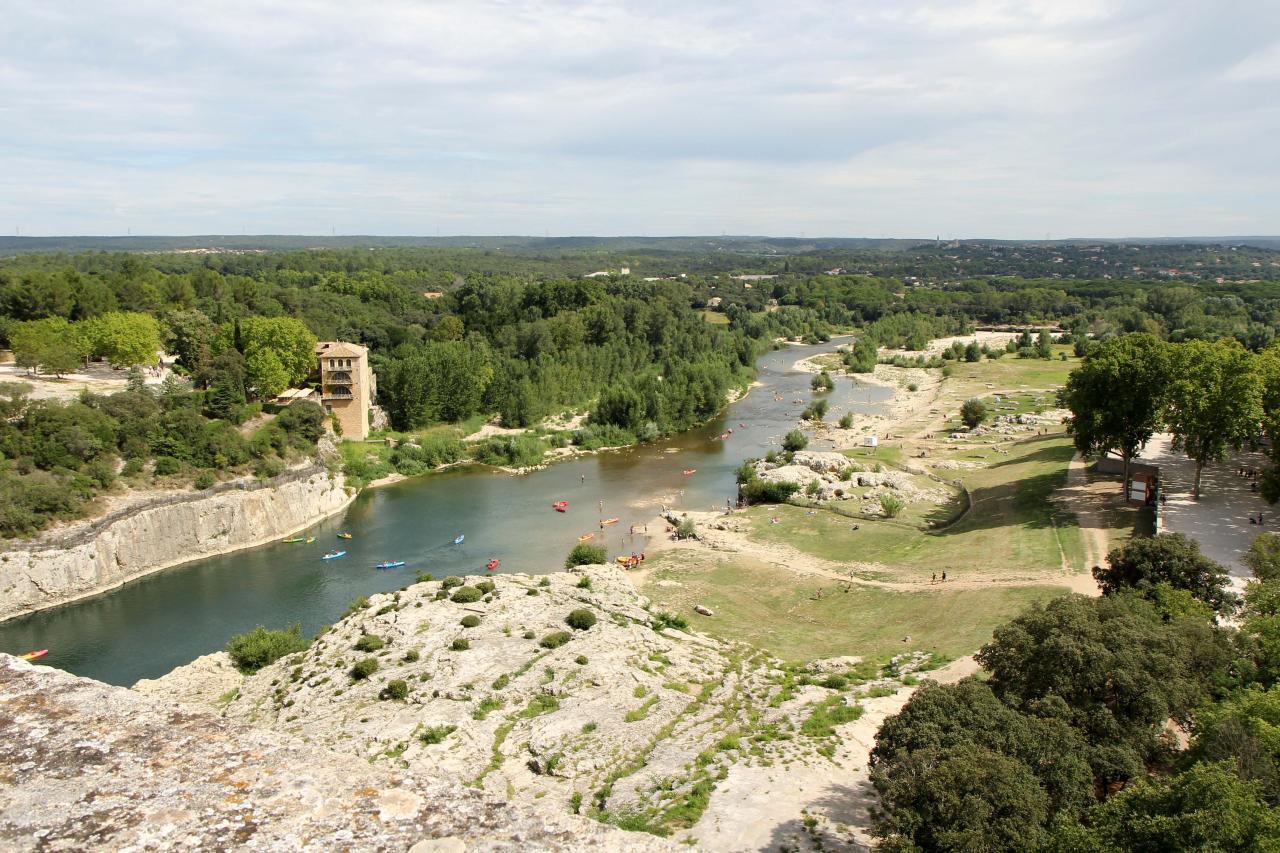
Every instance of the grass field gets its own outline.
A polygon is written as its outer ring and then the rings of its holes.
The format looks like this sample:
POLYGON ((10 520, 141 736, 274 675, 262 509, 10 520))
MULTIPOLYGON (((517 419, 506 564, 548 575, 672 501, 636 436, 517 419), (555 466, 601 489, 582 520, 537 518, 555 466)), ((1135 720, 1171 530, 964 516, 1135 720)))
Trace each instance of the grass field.
POLYGON ((723 313, 709 310, 705 310, 700 313, 705 322, 716 325, 727 325, 729 321, 728 317, 723 313))
POLYGON ((840 655, 856 655, 882 663, 903 651, 924 650, 950 660, 971 653, 988 640, 994 627, 1009 620, 1030 603, 1061 594, 1065 589, 1046 585, 984 589, 948 590, 940 585, 923 592, 905 593, 800 577, 751 559, 736 557, 722 562, 716 555, 683 551, 655 555, 651 574, 642 592, 654 600, 655 608, 690 614, 693 604, 704 604, 714 611, 715 617, 690 616, 694 628, 752 644, 788 661, 799 662, 840 655))
POLYGON ((945 472, 964 482, 974 504, 964 519, 937 533, 920 529, 937 508, 912 504, 896 519, 859 520, 857 531, 849 519, 826 512, 808 517, 803 509, 789 506, 761 506, 748 511, 754 538, 780 542, 827 560, 873 562, 886 566, 882 579, 919 578, 946 571, 950 577, 1044 579, 1061 574, 1064 562, 1078 572, 1084 569, 1083 549, 1075 518, 1049 500, 1051 493, 1065 481, 1067 465, 1073 453, 1069 439, 1059 435, 1025 440, 1010 447, 1008 455, 986 468, 945 472), (778 517, 778 524, 769 523, 769 517, 778 517))

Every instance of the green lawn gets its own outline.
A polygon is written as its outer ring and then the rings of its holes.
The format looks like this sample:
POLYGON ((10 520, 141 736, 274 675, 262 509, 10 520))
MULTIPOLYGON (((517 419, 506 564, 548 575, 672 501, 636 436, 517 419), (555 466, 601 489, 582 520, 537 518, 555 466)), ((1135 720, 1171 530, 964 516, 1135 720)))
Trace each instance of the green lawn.
POLYGON ((838 583, 822 579, 804 579, 752 559, 736 557, 724 562, 712 554, 681 551, 661 553, 652 558, 653 571, 642 591, 654 601, 654 607, 684 614, 697 629, 762 648, 787 661, 798 662, 840 655, 859 655, 882 664, 895 654, 919 649, 950 659, 972 653, 990 638, 993 628, 1011 619, 1030 603, 1066 592, 1062 587, 1042 586, 955 590, 937 586, 915 594, 838 583), (693 614, 693 604, 704 604, 715 612, 712 618, 693 614))
POLYGON ((1072 450, 1070 441, 1061 435, 1027 439, 1010 447, 1010 453, 984 469, 962 469, 943 473, 964 481, 974 505, 962 520, 939 532, 922 529, 932 514, 946 511, 925 505, 910 505, 898 519, 857 520, 858 530, 851 529, 855 522, 830 512, 807 515, 806 510, 789 506, 761 506, 748 511, 753 536, 768 541, 778 541, 827 560, 879 563, 885 565, 884 579, 919 578, 946 571, 951 578, 1017 579, 1032 582, 1061 576, 1064 557, 1073 570, 1083 571, 1083 549, 1075 518, 1049 500, 1051 493, 1064 482, 1072 450), (769 523, 770 516, 779 518, 779 524, 769 523))
POLYGON ((729 321, 728 317, 723 313, 709 310, 705 310, 700 313, 705 322, 716 325, 727 325, 729 321))

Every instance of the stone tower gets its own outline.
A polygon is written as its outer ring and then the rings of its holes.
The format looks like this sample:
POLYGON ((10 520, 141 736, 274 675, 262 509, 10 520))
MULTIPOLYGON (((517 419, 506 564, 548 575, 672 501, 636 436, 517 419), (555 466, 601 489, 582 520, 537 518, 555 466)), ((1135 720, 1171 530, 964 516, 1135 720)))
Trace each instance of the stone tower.
POLYGON ((367 347, 339 341, 318 343, 316 350, 320 372, 322 404, 326 412, 335 415, 342 429, 342 438, 361 441, 369 435, 370 409, 376 394, 376 379, 370 368, 367 347))

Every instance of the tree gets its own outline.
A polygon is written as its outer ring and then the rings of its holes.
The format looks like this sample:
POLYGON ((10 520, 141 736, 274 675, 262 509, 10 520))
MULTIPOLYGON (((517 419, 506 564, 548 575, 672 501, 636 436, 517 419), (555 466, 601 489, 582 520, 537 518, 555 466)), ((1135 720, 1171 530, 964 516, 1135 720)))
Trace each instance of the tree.
POLYGON ((281 362, 275 350, 268 348, 258 348, 246 355, 245 361, 248 384, 252 387, 256 396, 260 398, 276 397, 289 386, 290 374, 288 370, 281 362))
MULTIPOLYGON (((249 317, 223 327, 215 346, 220 353, 234 346, 243 353, 249 366, 250 383, 256 386, 253 356, 261 354, 270 354, 275 361, 260 355, 257 363, 271 379, 277 378, 277 369, 282 370, 284 378, 279 390, 303 382, 316 366, 316 337, 303 322, 289 317, 249 317), (238 331, 239 345, 234 345, 238 331)), ((266 393, 259 389, 260 394, 266 393)))
POLYGON ((1062 403, 1072 412, 1067 425, 1078 451, 1083 454, 1102 454, 1112 450, 1120 454, 1123 463, 1123 490, 1127 492, 1131 462, 1140 448, 1159 427, 1163 415, 1170 367, 1166 345, 1152 335, 1130 334, 1099 343, 1090 348, 1082 364, 1071 373, 1061 394, 1062 403))
POLYGON ((899 774, 901 764, 913 755, 929 749, 946 755, 965 743, 980 746, 1022 763, 1033 773, 1046 796, 1046 818, 1063 811, 1076 815, 1093 802, 1093 778, 1087 758, 1087 745, 1077 732, 1063 721, 1022 714, 1002 703, 985 683, 971 677, 955 684, 941 685, 927 681, 899 713, 887 719, 879 729, 870 759, 873 781, 879 789, 899 774))
POLYGON ((1042 329, 1039 333, 1037 340, 1037 354, 1040 358, 1048 360, 1052 357, 1052 338, 1047 329, 1042 329))
POLYGON ((1262 384, 1249 352, 1233 340, 1215 342, 1191 341, 1175 346, 1172 356, 1166 420, 1175 443, 1196 463, 1193 494, 1199 497, 1202 469, 1207 462, 1223 460, 1228 446, 1239 447, 1242 442, 1257 435, 1262 421, 1262 384))
POLYGON ((970 429, 975 429, 986 419, 988 412, 986 405, 981 399, 972 398, 965 401, 960 408, 960 418, 963 424, 970 429))
POLYGON ((20 366, 59 376, 73 371, 79 366, 81 358, 81 338, 76 327, 60 316, 15 324, 9 331, 10 345, 15 355, 15 362, 20 366))
POLYGON ((1144 780, 1106 800, 1088 813, 1087 827, 1063 823, 1045 849, 1052 851, 1096 851, 1102 853, 1195 853, 1202 851, 1236 851, 1240 853, 1274 853, 1280 834, 1280 811, 1268 807, 1259 782, 1241 780, 1227 765, 1201 763, 1167 781, 1144 780))
POLYGON ((1280 534, 1266 533, 1260 533, 1254 539, 1250 548, 1243 557, 1244 561, 1251 570, 1256 578, 1260 580, 1280 580, 1280 534))
POLYGON ((161 328, 159 322, 151 315, 135 312, 110 312, 84 322, 93 353, 106 358, 113 366, 128 367, 136 365, 153 365, 157 363, 161 349, 161 328))
POLYGON ((1072 594, 1034 605, 1013 620, 995 630, 993 639, 974 657, 992 674, 988 683, 995 695, 1015 710, 1063 719, 1077 729, 1097 750, 1092 758, 1095 774, 1102 783, 1125 780, 1143 771, 1145 759, 1155 751, 1156 736, 1168 718, 1183 719, 1204 694, 1207 682, 1225 668, 1229 655, 1220 657, 1210 636, 1207 648, 1189 622, 1165 623, 1152 604, 1130 593, 1094 599, 1072 594))
POLYGON ((799 430, 793 429, 784 436, 783 443, 784 450, 794 453, 804 449, 808 443, 808 438, 804 433, 799 430))
POLYGON ((1094 567, 1093 574, 1104 594, 1109 595, 1124 589, 1135 589, 1147 597, 1156 585, 1166 583, 1174 588, 1188 591, 1196 598, 1220 612, 1232 609, 1237 598, 1228 591, 1229 576, 1226 568, 1202 554, 1198 543, 1181 533, 1175 532, 1131 539, 1128 543, 1109 552, 1107 556, 1108 567, 1094 567))
POLYGON ((1044 828, 1048 817, 1048 798, 1027 765, 976 744, 964 743, 948 751, 928 749, 917 752, 899 764, 896 775, 882 784, 881 799, 884 810, 875 827, 875 834, 884 840, 879 849, 889 851, 1023 851, 1036 848, 1046 836, 1044 828))

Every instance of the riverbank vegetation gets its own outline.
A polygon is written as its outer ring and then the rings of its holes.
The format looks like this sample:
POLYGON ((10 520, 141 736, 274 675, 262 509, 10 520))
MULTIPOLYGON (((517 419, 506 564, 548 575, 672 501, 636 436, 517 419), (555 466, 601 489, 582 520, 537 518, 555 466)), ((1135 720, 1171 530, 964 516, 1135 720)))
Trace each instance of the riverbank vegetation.
POLYGON ((156 393, 141 385, 121 393, 104 396, 86 394, 71 402, 29 399, 29 387, 15 382, 0 384, 0 537, 26 536, 39 531, 52 521, 82 517, 94 498, 122 485, 133 488, 194 486, 206 489, 225 476, 252 472, 264 477, 277 475, 297 456, 312 453, 323 431, 324 414, 316 404, 294 404, 246 436, 231 422, 213 415, 211 395, 186 390, 182 383, 172 383, 156 393))

